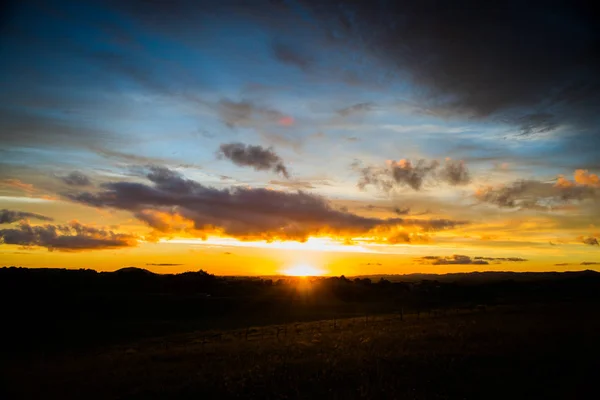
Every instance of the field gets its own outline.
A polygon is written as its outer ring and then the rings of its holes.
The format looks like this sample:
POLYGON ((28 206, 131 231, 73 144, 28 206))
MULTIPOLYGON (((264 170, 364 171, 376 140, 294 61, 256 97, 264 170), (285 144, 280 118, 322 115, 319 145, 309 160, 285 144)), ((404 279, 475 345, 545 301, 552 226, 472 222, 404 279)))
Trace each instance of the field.
POLYGON ((544 398, 579 399, 596 398, 598 388, 596 378, 600 365, 600 315, 597 305, 589 302, 555 302, 548 304, 510 305, 481 308, 477 310, 449 310, 443 313, 409 314, 401 318, 396 314, 276 325, 232 330, 192 332, 145 339, 118 345, 46 355, 42 353, 9 359, 1 366, 8 398, 58 398, 67 399, 118 398, 137 399, 170 398, 210 399, 215 398, 305 399, 319 398, 340 399, 364 398, 399 399, 435 399, 544 398))

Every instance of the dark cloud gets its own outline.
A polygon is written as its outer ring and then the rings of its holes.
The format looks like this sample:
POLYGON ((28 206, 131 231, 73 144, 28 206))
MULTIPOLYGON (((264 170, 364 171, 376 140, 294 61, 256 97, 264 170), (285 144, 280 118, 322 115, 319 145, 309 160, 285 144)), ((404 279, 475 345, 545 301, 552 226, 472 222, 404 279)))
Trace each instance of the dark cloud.
POLYGON ((553 265, 557 266, 567 266, 572 264, 569 263, 558 263, 553 265))
POLYGON ((459 160, 446 160, 444 164, 440 168, 438 172, 438 179, 451 185, 456 186, 468 184, 471 180, 469 172, 464 162, 459 160))
POLYGON ((0 224, 6 224, 30 218, 45 221, 53 221, 53 218, 42 215, 35 213, 26 212, 10 210, 6 209, 2 209, 0 212, 0 224))
POLYGON ((289 178, 289 173, 281 157, 275 153, 272 148, 266 148, 256 145, 246 145, 242 143, 221 144, 218 155, 228 159, 238 166, 246 166, 254 168, 256 170, 271 170, 277 173, 281 173, 284 177, 289 178))
POLYGON ((348 116, 359 114, 363 114, 366 112, 373 110, 374 106, 374 104, 369 102, 365 102, 363 103, 358 103, 348 107, 343 108, 337 111, 338 114, 345 117, 348 116))
MULTIPOLYGON (((258 1, 245 3, 237 1, 198 1, 178 0, 169 2, 130 0, 110 3, 154 29, 171 34, 197 32, 199 21, 213 21, 222 18, 258 23, 276 38, 290 33, 308 38, 329 51, 352 55, 356 64, 378 63, 390 74, 401 74, 420 87, 430 108, 449 114, 466 114, 480 117, 504 113, 518 113, 519 108, 597 108, 600 87, 598 73, 599 68, 597 17, 593 2, 532 2, 524 4, 515 0, 476 3, 470 0, 442 3, 433 0, 384 2, 300 0, 297 7, 288 2, 258 1)), ((276 58, 285 63, 318 72, 311 64, 310 52, 298 48, 297 40, 293 46, 278 39, 272 46, 276 58)), ((544 120, 540 126, 548 126, 544 120)))
POLYGON ((403 159, 399 161, 388 161, 385 167, 368 166, 364 167, 358 162, 353 164, 353 168, 361 174, 358 184, 359 189, 365 189, 367 186, 372 185, 385 192, 389 192, 399 186, 409 187, 416 191, 420 190, 428 180, 432 183, 446 183, 453 186, 460 185, 467 185, 470 181, 470 175, 465 164, 461 161, 447 159, 442 165, 436 160, 429 161, 421 159, 415 162, 403 159))
POLYGON ((587 245, 592 245, 598 246, 600 245, 597 238, 593 237, 581 237, 580 240, 583 243, 587 245))
POLYGON ((426 176, 432 173, 439 165, 437 161, 428 162, 424 160, 419 160, 414 165, 411 161, 405 160, 401 160, 398 162, 392 161, 384 168, 371 166, 358 168, 361 175, 358 185, 360 189, 365 189, 366 186, 371 185, 375 186, 383 191, 388 192, 398 185, 407 186, 415 190, 420 190, 426 176))
POLYGON ((146 263, 146 266, 181 266, 185 264, 171 263, 146 263))
POLYGON ((453 255, 451 256, 425 256, 418 259, 418 260, 436 265, 457 264, 465 264, 488 265, 490 261, 497 262, 495 263, 504 262, 525 262, 529 260, 523 258, 517 257, 485 257, 479 256, 475 257, 471 257, 463 255, 453 255))
POLYGON ((88 176, 78 171, 74 171, 69 174, 69 175, 61 177, 60 179, 68 185, 75 186, 87 186, 91 185, 91 181, 88 176))
POLYGON ((600 262, 581 262, 580 265, 586 266, 593 265, 600 265, 600 262))
POLYGON ((276 59, 283 63, 295 66, 305 71, 306 71, 313 65, 314 61, 307 53, 302 51, 297 47, 285 44, 280 42, 275 42, 272 46, 273 53, 276 59))
POLYGON ((520 117, 515 120, 515 124, 519 127, 520 134, 524 136, 539 134, 549 132, 557 129, 559 125, 555 120, 555 118, 552 114, 546 113, 537 113, 533 114, 530 114, 520 117))
POLYGON ((430 243, 432 239, 427 233, 399 231, 400 232, 395 232, 387 237, 386 243, 391 245, 398 244, 423 244, 430 243))
POLYGON ((528 261, 527 259, 516 257, 475 257, 472 259, 476 260, 497 261, 518 262, 523 262, 528 261))
POLYGON ((102 191, 94 193, 86 192, 65 195, 68 199, 96 207, 105 207, 131 211, 138 218, 159 231, 167 232, 177 226, 201 236, 205 232, 214 232, 243 239, 273 239, 306 240, 309 235, 330 234, 350 235, 367 234, 375 229, 384 233, 397 226, 413 227, 424 232, 453 228, 467 222, 442 219, 432 219, 428 220, 395 218, 384 219, 364 217, 345 211, 336 210, 323 197, 303 192, 290 193, 260 188, 238 187, 219 189, 207 187, 195 181, 187 179, 178 173, 163 167, 151 167, 147 175, 151 185, 133 182, 114 182, 102 184, 102 191))
POLYGON ((395 214, 400 215, 408 215, 410 212, 410 208, 406 207, 401 207, 403 208, 397 207, 393 210, 395 214))
POLYGON ((434 1, 406 2, 330 2, 326 4, 315 0, 303 0, 315 16, 331 34, 329 38, 343 46, 352 45, 382 60, 391 68, 407 72, 415 83, 428 89, 430 104, 449 113, 460 113, 481 117, 508 111, 524 106, 570 105, 592 100, 598 105, 600 59, 598 55, 597 16, 592 10, 592 3, 581 2, 523 3, 518 1, 484 2, 461 1, 444 4, 434 1))
POLYGON ((108 230, 83 225, 77 222, 72 222, 67 225, 53 225, 33 226, 27 223, 23 222, 17 228, 5 229, 0 229, 0 243, 27 246, 36 246, 45 247, 51 251, 55 250, 60 251, 77 251, 88 250, 111 249, 135 246, 138 240, 132 235, 115 233, 108 230))
POLYGON ((418 259, 424 262, 429 263, 433 265, 450 265, 454 264, 461 265, 466 265, 470 264, 479 265, 489 265, 488 261, 480 259, 474 259, 468 256, 464 255, 454 255, 450 256, 425 256, 418 259))

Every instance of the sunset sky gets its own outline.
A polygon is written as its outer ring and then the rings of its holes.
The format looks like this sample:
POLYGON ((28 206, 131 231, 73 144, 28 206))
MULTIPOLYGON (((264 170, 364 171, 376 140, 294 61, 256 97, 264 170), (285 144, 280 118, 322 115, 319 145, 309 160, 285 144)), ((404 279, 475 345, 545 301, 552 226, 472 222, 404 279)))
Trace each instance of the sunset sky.
POLYGON ((359 1, 349 5, 333 1, 237 1, 24 1, 14 2, 0 10, 0 244, 0 266, 91 268, 108 271, 132 265, 161 273, 203 269, 215 274, 268 275, 299 266, 339 275, 498 270, 530 271, 599 269, 600 265, 600 36, 591 10, 572 7, 573 1, 541 9, 507 1, 482 9, 462 8, 459 0, 450 8, 435 7, 433 2, 359 1))

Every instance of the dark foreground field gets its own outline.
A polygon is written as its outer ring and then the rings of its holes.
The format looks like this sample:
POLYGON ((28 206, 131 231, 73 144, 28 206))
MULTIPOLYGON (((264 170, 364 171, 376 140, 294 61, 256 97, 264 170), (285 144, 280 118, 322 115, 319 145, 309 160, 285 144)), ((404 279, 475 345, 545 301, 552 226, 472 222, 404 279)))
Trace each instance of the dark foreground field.
POLYGON ((180 334, 145 340, 131 344, 58 355, 30 356, 26 359, 13 358, 1 368, 8 398, 115 398, 140 399, 163 398, 218 399, 226 398, 295 399, 327 398, 334 399, 369 398, 394 399, 443 399, 536 398, 587 399, 598 398, 597 376, 600 365, 600 322, 598 308, 591 303, 561 302, 563 303, 496 306, 485 310, 452 312, 440 315, 407 315, 402 321, 397 315, 380 315, 369 319, 359 318, 288 325, 287 332, 277 330, 277 326, 227 331, 180 334))

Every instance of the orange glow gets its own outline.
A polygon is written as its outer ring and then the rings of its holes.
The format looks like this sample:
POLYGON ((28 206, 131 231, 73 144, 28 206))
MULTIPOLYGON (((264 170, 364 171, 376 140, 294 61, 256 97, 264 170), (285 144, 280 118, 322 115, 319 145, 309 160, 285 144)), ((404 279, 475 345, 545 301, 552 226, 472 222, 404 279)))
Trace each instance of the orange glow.
POLYGON ((286 269, 282 271, 283 274, 289 276, 298 276, 302 277, 311 276, 319 276, 323 275, 324 271, 317 268, 313 266, 306 264, 297 264, 286 269))

